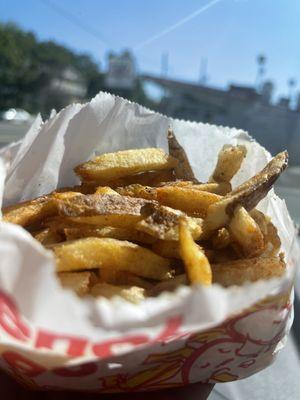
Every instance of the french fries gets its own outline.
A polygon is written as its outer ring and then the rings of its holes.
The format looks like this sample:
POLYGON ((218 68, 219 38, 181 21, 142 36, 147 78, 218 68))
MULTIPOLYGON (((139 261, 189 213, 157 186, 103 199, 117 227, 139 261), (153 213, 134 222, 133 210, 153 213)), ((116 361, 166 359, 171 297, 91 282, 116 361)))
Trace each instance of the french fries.
POLYGON ((196 180, 186 154, 173 133, 169 130, 168 137, 170 155, 157 148, 128 150, 101 155, 76 167, 75 171, 82 181, 81 185, 58 189, 47 195, 3 209, 3 220, 23 226, 43 245, 52 251, 56 264, 56 273, 63 287, 71 289, 80 296, 104 297, 109 299, 117 296, 134 303, 138 303, 148 296, 155 296, 166 290, 173 291, 180 285, 195 284, 206 286, 217 283, 226 287, 280 276, 285 273, 286 268, 282 255, 278 256, 281 244, 277 230, 269 218, 255 208, 259 201, 265 196, 287 164, 287 152, 280 153, 269 162, 263 170, 233 190, 230 181, 239 169, 246 154, 245 146, 224 146, 219 155, 216 167, 208 182, 200 183, 196 180))
POLYGON ((191 284, 201 284, 207 286, 211 284, 212 280, 212 274, 210 264, 205 254, 199 246, 195 243, 187 225, 186 221, 182 218, 180 222, 179 233, 179 237, 180 253, 185 265, 187 275, 188 279, 191 284))
POLYGON ((137 230, 107 226, 107 227, 98 228, 93 226, 88 227, 77 225, 77 227, 69 228, 65 228, 64 231, 67 240, 73 240, 81 238, 90 237, 105 237, 117 239, 121 240, 125 240, 139 243, 150 244, 154 243, 157 240, 152 236, 151 236, 146 233, 137 230))
POLYGON ((91 160, 76 167, 75 170, 76 174, 84 181, 102 182, 101 180, 107 181, 116 179, 143 172, 168 169, 172 169, 179 163, 176 159, 166 154, 162 149, 154 148, 149 148, 145 149, 139 149, 119 151, 120 152, 103 154, 91 160))
POLYGON ((110 268, 123 271, 127 271, 142 277, 157 280, 167 279, 172 276, 172 271, 169 260, 162 258, 151 251, 145 248, 133 243, 110 238, 98 238, 91 237, 52 245, 51 249, 54 253, 56 261, 56 268, 57 272, 61 272, 100 268, 110 268), (142 262, 143 268, 139 267, 142 262))
POLYGON ((279 277, 283 275, 286 269, 284 261, 276 257, 270 257, 266 258, 262 257, 256 257, 256 258, 236 260, 219 264, 212 264, 213 282, 218 283, 226 287, 233 285, 241 285, 247 282, 253 282, 262 279, 268 279, 274 277, 279 277))
POLYGON ((218 161, 212 176, 210 180, 212 182, 230 182, 233 177, 237 172, 239 170, 243 160, 245 158, 247 150, 246 150, 245 146, 239 146, 225 145, 220 152, 218 156, 218 161))
POLYGON ((205 217, 208 207, 212 204, 218 202, 222 197, 213 193, 196 189, 196 190, 190 187, 166 186, 168 187, 162 187, 157 189, 157 199, 160 203, 173 208, 186 212, 188 215, 195 216, 205 217))

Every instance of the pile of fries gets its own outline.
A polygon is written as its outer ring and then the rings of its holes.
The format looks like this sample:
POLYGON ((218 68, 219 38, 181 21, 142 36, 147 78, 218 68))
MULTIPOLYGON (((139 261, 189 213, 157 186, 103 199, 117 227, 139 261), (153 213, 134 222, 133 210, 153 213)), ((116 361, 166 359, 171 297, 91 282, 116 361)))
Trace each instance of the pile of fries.
POLYGON ((215 282, 226 287, 283 275, 286 267, 280 249, 280 240, 275 227, 267 216, 254 208, 267 193, 286 166, 288 157, 286 152, 280 153, 269 162, 262 171, 233 190, 230 182, 239 169, 246 154, 246 147, 225 145, 219 154, 216 167, 207 183, 197 182, 185 153, 173 133, 168 131, 169 154, 158 148, 135 149, 103 154, 76 167, 75 172, 81 180, 81 185, 69 188, 64 188, 38 198, 8 207, 3 209, 3 220, 20 225, 30 232, 32 236, 55 255, 57 276, 63 287, 71 288, 80 296, 87 295, 107 297, 120 296, 131 302, 139 302, 147 296, 154 296, 166 290, 173 290, 180 285, 193 284, 210 285, 215 282))

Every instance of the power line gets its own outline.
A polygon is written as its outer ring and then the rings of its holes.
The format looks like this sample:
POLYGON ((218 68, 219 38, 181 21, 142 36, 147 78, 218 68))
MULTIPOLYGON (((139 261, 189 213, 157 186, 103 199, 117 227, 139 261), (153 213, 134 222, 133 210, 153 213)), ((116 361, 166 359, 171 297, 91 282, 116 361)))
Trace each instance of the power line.
POLYGON ((213 0, 201 7, 197 10, 191 14, 185 17, 174 24, 166 28, 160 32, 151 37, 135 46, 132 50, 137 51, 141 49, 147 45, 162 37, 178 28, 179 27, 193 19, 218 3, 223 0, 213 0))
POLYGON ((103 33, 87 24, 82 21, 82 20, 72 13, 55 3, 50 0, 40 0, 41 2, 50 8, 55 12, 61 16, 62 16, 67 20, 74 25, 75 25, 87 33, 99 40, 108 47, 114 47, 111 42, 103 33))

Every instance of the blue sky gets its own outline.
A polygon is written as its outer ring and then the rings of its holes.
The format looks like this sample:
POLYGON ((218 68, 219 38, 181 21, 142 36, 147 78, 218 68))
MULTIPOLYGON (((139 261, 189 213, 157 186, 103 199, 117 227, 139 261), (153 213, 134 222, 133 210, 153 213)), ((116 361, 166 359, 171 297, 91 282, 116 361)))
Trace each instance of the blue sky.
MULTIPOLYGON (((267 70, 266 77, 275 81, 278 94, 288 94, 287 80, 292 77, 299 81, 298 86, 300 91, 300 0, 214 0, 214 4, 204 12, 161 37, 143 46, 135 53, 140 71, 158 74, 161 68, 161 54, 167 51, 169 55, 169 77, 194 81, 198 81, 201 58, 207 58, 209 85, 224 87, 230 82, 245 84, 254 84, 256 74, 256 55, 263 52, 267 57, 267 70)), ((126 48, 134 48, 211 2, 213 0, 125 0, 0 0, 0 21, 14 21, 25 29, 35 32, 40 40, 52 39, 79 52, 87 52, 104 67, 107 52, 112 48, 117 51, 126 48)))

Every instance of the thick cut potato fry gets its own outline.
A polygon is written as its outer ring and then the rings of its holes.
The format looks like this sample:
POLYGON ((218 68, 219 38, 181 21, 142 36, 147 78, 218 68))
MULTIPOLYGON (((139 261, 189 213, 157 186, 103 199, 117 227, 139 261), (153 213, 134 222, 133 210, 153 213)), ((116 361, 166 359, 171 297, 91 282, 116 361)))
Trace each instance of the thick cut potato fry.
POLYGON ((58 277, 63 287, 66 288, 73 290, 77 295, 82 296, 88 293, 90 288, 92 277, 92 273, 88 271, 86 272, 61 272, 57 274, 58 277))
POLYGON ((238 247, 241 251, 241 255, 247 258, 251 258, 262 254, 265 248, 264 237, 258 225, 255 221, 246 210, 242 206, 238 206, 234 212, 234 214, 228 226, 229 231, 232 238, 234 242, 238 244, 238 247))
POLYGON ((257 258, 236 260, 220 264, 212 264, 213 278, 213 282, 218 283, 226 287, 233 285, 241 285, 247 282, 253 282, 262 279, 269 279, 273 277, 279 277, 283 275, 286 269, 284 261, 277 257, 255 257, 257 258))
POLYGON ((215 203, 219 201, 222 197, 216 194, 208 192, 193 189, 189 187, 168 186, 164 187, 157 188, 157 200, 162 204, 185 212, 189 215, 195 215, 203 217, 206 215, 207 210, 210 205, 215 203))
POLYGON ((200 238, 202 231, 202 224, 203 220, 199 218, 188 217, 180 211, 164 206, 158 206, 151 204, 147 204, 149 205, 143 207, 143 211, 145 218, 136 224, 136 229, 149 234, 159 239, 166 240, 179 240, 179 224, 180 218, 184 216, 194 239, 200 238))
POLYGON ((177 179, 182 179, 189 180, 197 182, 195 176, 191 167, 187 156, 184 149, 179 143, 172 130, 169 128, 167 138, 168 138, 169 154, 178 160, 180 162, 175 167, 174 171, 177 179))
POLYGON ((156 148, 145 148, 143 149, 135 149, 103 154, 89 161, 78 166, 74 169, 77 175, 85 181, 99 181, 104 180, 108 181, 143 172, 154 170, 173 169, 178 163, 176 159, 166 154, 162 149, 156 148))
POLYGON ((53 244, 58 243, 64 240, 64 239, 63 235, 62 235, 56 231, 49 228, 47 228, 33 235, 35 239, 45 246, 53 244))
POLYGON ((51 196, 52 196, 52 198, 60 200, 67 200, 77 196, 82 196, 82 193, 78 192, 70 191, 67 191, 63 192, 53 192, 51 196))
POLYGON ((141 287, 147 290, 151 290, 153 288, 153 284, 148 281, 147 280, 126 271, 118 271, 113 269, 109 269, 101 268, 100 273, 100 280, 106 283, 117 285, 136 286, 141 287))
POLYGON ((157 240, 152 246, 152 250, 163 257, 168 258, 181 259, 181 257, 179 247, 179 242, 177 241, 157 240))
POLYGON ((96 188, 95 194, 101 195, 106 194, 118 195, 117 194, 119 193, 117 192, 108 186, 100 186, 96 188))
MULTIPOLYGON (((170 181, 170 182, 175 180, 175 175, 173 169, 169 169, 171 170, 150 171, 133 175, 129 175, 125 177, 108 181, 101 180, 101 186, 102 185, 107 185, 114 189, 118 187, 127 186, 133 184, 139 184, 145 186, 154 186, 159 185, 163 182, 170 181)), ((97 187, 100 183, 84 183, 88 186, 92 185, 97 187)))
POLYGON ((117 296, 121 297, 130 302, 137 304, 145 298, 145 289, 140 287, 134 286, 117 286, 105 283, 99 283, 92 287, 91 292, 92 296, 97 297, 104 297, 110 299, 117 296))
POLYGON ((130 229, 114 227, 107 226, 102 228, 90 227, 80 226, 82 227, 68 228, 64 229, 65 237, 66 235, 67 240, 72 240, 87 237, 105 237, 128 241, 141 243, 150 244, 154 243, 157 239, 143 232, 134 229, 130 229))
POLYGON ((211 182, 230 182, 233 177, 239 170, 243 160, 245 158, 247 151, 245 146, 239 146, 225 145, 220 152, 218 156, 218 161, 212 176, 210 179, 211 182))
POLYGON ((231 241, 231 237, 229 232, 226 228, 222 228, 217 231, 217 232, 212 238, 212 243, 214 248, 217 249, 221 249, 225 248, 229 245, 231 241))
POLYGON ((61 216, 69 217, 68 219, 73 222, 100 226, 108 226, 130 228, 134 228, 137 222, 142 221, 141 208, 149 203, 149 201, 143 199, 133 198, 127 196, 113 195, 100 195, 94 194, 68 199, 68 201, 58 201, 58 211, 61 216))
POLYGON ((157 196, 157 189, 149 186, 145 186, 138 184, 134 184, 123 187, 116 188, 116 192, 120 194, 120 195, 146 199, 151 200, 156 200, 157 196))
POLYGON ((211 183, 194 184, 189 186, 193 189, 208 192, 214 193, 222 196, 227 194, 232 190, 231 185, 229 182, 219 182, 221 183, 213 182, 209 182, 211 183))
POLYGON ((9 222, 23 226, 24 227, 36 223, 49 216, 57 214, 57 209, 56 205, 51 196, 43 196, 36 199, 29 201, 24 202, 11 206, 7 207, 2 210, 3 214, 3 221, 9 222))
POLYGON ((244 207, 248 211, 252 210, 258 203, 265 196, 282 172, 287 167, 288 159, 288 155, 286 151, 278 154, 267 164, 265 168, 253 177, 239 186, 216 203, 210 205, 207 211, 207 215, 204 224, 204 235, 208 236, 213 231, 227 224, 235 209, 239 205, 244 207))
POLYGON ((54 252, 56 260, 56 269, 58 272, 73 271, 84 269, 105 268, 110 268, 123 271, 127 271, 146 278, 157 280, 167 279, 172 273, 170 266, 170 261, 159 256, 147 249, 133 243, 109 238, 87 238, 63 243, 51 246, 51 248, 54 252))
POLYGON ((179 231, 180 254, 184 262, 188 279, 191 284, 196 284, 211 285, 212 279, 212 273, 209 261, 199 246, 195 243, 187 225, 186 221, 182 218, 180 222, 179 231))

